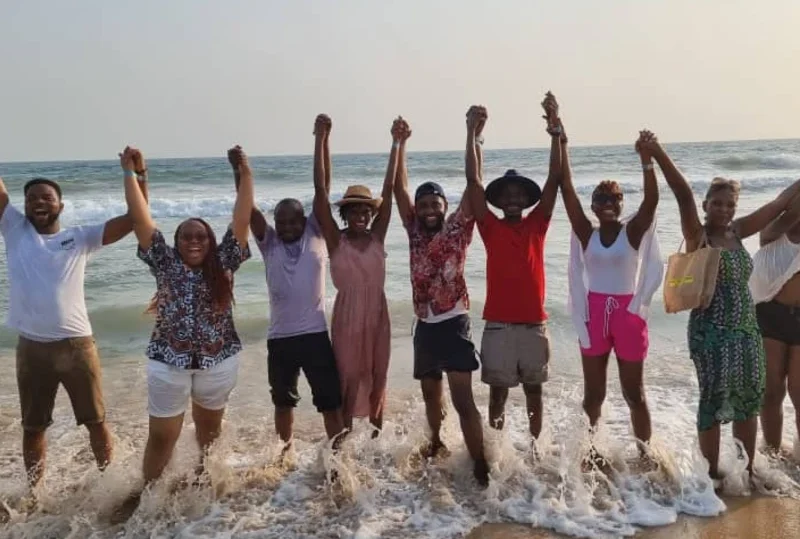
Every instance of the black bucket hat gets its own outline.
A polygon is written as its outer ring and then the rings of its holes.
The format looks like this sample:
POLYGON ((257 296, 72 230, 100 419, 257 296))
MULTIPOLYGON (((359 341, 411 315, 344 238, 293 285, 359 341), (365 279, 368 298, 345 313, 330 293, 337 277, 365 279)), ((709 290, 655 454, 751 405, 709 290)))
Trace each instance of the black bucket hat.
POLYGON ((513 169, 509 169, 503 176, 492 181, 485 189, 486 200, 494 206, 499 208, 497 200, 503 188, 508 184, 515 183, 523 187, 527 194, 528 198, 528 203, 525 207, 526 209, 532 207, 540 200, 542 192, 538 184, 534 181, 526 177, 520 175, 513 169))

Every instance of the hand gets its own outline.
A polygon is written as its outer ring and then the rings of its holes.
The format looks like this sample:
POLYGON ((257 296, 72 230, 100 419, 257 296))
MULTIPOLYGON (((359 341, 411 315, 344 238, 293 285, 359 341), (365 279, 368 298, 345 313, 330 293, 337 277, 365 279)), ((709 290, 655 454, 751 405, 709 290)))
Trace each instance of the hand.
POLYGON ((550 90, 546 94, 544 99, 541 104, 545 112, 543 118, 547 120, 549 125, 555 123, 559 116, 559 106, 557 101, 555 97, 550 90))
POLYGON ((237 145, 232 148, 228 150, 227 155, 228 160, 230 164, 234 170, 238 170, 240 161, 243 155, 243 151, 240 145, 237 145))
POLYGON ((248 158, 244 150, 238 145, 234 148, 237 162, 236 167, 236 171, 239 175, 250 174, 251 170, 248 158))
POLYGON ((411 135, 411 130, 409 125, 406 120, 401 117, 403 116, 398 116, 398 118, 394 120, 390 131, 392 135, 393 141, 398 142, 405 142, 411 135))
POLYGON ((640 155, 643 162, 649 162, 657 153, 661 151, 661 148, 657 138, 651 131, 647 130, 640 131, 639 137, 635 144, 635 149, 640 155))
POLYGON ((328 115, 324 114, 320 114, 316 117, 315 121, 313 134, 318 137, 322 137, 326 138, 329 136, 332 129, 332 121, 328 115))
POLYGON ((123 171, 135 171, 134 153, 134 149, 128 146, 126 146, 122 153, 119 153, 121 168, 122 166, 123 171))
POLYGON ((472 105, 466 114, 467 118, 466 122, 468 131, 474 132, 476 137, 480 136, 488 118, 488 113, 485 107, 478 105, 472 105))
POLYGON ((132 149, 132 156, 134 168, 135 173, 140 177, 145 177, 147 172, 146 162, 144 157, 141 151, 137 149, 132 149))

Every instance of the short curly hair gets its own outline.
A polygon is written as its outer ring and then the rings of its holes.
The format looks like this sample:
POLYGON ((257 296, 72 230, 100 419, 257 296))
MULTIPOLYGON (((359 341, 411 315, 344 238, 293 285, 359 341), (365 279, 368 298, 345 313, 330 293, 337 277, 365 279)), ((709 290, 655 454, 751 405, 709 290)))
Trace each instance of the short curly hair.
MULTIPOLYGON (((348 210, 357 203, 353 203, 351 204, 347 204, 340 206, 338 210, 339 216, 344 225, 347 226, 347 218, 348 210)), ((378 216, 378 210, 373 208, 371 214, 372 212, 372 219, 378 216)))
POLYGON ((738 200, 740 192, 741 186, 737 180, 720 177, 715 177, 712 181, 708 188, 704 199, 707 200, 715 193, 724 190, 730 190, 736 200, 738 200))
POLYGON ((622 201, 623 196, 623 192, 618 182, 611 180, 603 180, 597 185, 592 194, 593 199, 596 194, 606 194, 611 195, 622 201))

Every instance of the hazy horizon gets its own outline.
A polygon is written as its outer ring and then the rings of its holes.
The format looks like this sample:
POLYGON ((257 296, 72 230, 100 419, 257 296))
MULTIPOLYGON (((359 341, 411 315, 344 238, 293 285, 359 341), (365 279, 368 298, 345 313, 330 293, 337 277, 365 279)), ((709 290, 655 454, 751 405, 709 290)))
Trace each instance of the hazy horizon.
POLYGON ((547 145, 539 104, 547 89, 556 93, 572 146, 612 146, 632 144, 641 128, 651 128, 663 142, 694 141, 784 140, 800 137, 800 73, 790 67, 800 55, 800 36, 794 28, 800 17, 800 1, 774 0, 767 7, 743 0, 572 1, 548 4, 509 0, 488 4, 474 0, 407 1, 401 6, 361 0, 335 2, 230 0, 226 4, 186 0, 143 0, 134 5, 85 0, 78 3, 0 0, 0 74, 0 163, 106 159, 131 143, 155 159, 219 155, 238 142, 253 155, 308 155, 313 149, 312 127, 315 114, 325 112, 333 118, 332 152, 336 154, 380 153, 389 150, 389 125, 401 113, 414 129, 409 151, 452 151, 463 146, 465 110, 474 103, 487 105, 490 119, 485 132, 487 149, 539 148, 547 145))

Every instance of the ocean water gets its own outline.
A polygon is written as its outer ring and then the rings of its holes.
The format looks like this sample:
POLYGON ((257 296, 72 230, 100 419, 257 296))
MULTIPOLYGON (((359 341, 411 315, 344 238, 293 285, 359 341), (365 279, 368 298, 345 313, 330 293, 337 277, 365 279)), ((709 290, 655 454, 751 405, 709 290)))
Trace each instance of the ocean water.
MULTIPOLYGON (((274 431, 266 367, 265 337, 269 314, 263 264, 253 243, 254 257, 242 266, 236 280, 236 323, 245 345, 238 385, 227 412, 223 435, 209 462, 210 485, 174 490, 174 483, 194 466, 197 455, 190 418, 165 478, 147 493, 139 510, 125 526, 111 526, 106 516, 140 478, 140 464, 147 431, 147 401, 144 352, 154 320, 143 313, 155 287, 150 273, 136 257, 133 235, 95 254, 86 273, 87 303, 102 358, 108 420, 116 442, 115 460, 104 474, 94 468, 85 430, 75 428, 67 397, 61 391, 50 432, 48 461, 38 509, 26 513, 17 388, 13 374, 15 334, 0 328, 0 365, 8 375, 0 378, 0 498, 12 518, 0 527, 2 537, 459 537, 483 522, 517 522, 586 537, 629 536, 641 527, 670 524, 681 513, 713 517, 725 508, 708 481, 706 467, 697 450, 695 423, 697 383, 686 345, 686 314, 665 315, 660 290, 656 295, 650 320, 651 347, 645 370, 645 384, 653 420, 653 445, 662 463, 661 471, 645 473, 634 468, 635 449, 613 362, 609 366, 608 391, 598 443, 612 457, 619 472, 613 481, 579 472, 580 457, 588 443, 582 407, 582 376, 577 344, 566 311, 569 224, 559 200, 546 242, 547 305, 553 349, 550 381, 545 387, 545 429, 540 443, 544 456, 538 464, 531 460, 522 392, 512 389, 506 429, 499 433, 486 426, 486 447, 492 463, 492 485, 485 491, 476 490, 454 411, 450 410, 443 433, 452 455, 432 463, 421 462, 414 452, 426 435, 424 409, 417 384, 412 380, 411 331, 413 321, 406 237, 395 212, 387 240, 387 292, 392 320, 393 345, 386 426, 380 439, 371 440, 366 426, 359 424, 338 457, 330 456, 304 380, 301 384, 302 401, 296 415, 296 447, 290 467, 273 465, 280 448, 274 431), (344 479, 334 490, 323 484, 323 474, 333 465, 344 479)), ((767 202, 800 174, 800 140, 678 144, 666 146, 700 198, 714 175, 742 180, 741 213, 767 202)), ((228 223, 234 198, 233 179, 225 158, 150 160, 151 208, 160 228, 170 237, 178 223, 191 215, 208 219, 219 233, 228 223)), ((22 183, 35 175, 59 179, 64 191, 63 225, 101 222, 125 211, 121 171, 115 161, 0 164, 0 172, 15 204, 22 204, 22 183)), ((641 199, 641 171, 632 146, 574 148, 571 152, 574 179, 585 202, 597 181, 615 178, 623 186, 627 211, 634 211, 641 199)), ((278 199, 296 197, 309 207, 312 200, 311 157, 252 157, 258 206, 269 215, 278 199)), ((454 208, 464 188, 463 152, 412 153, 407 157, 411 188, 428 179, 442 183, 454 208)), ((387 155, 340 155, 333 158, 333 198, 339 198, 348 184, 361 183, 379 191, 387 155)), ((486 151, 485 178, 492 179, 511 167, 542 182, 547 171, 547 149, 486 151)), ((775 495, 800 497, 800 472, 796 467, 757 456, 758 488, 775 495)), ((477 232, 468 254, 466 277, 470 291, 475 343, 480 342, 485 284, 485 251, 477 232)), ((663 181, 657 225, 664 254, 674 252, 681 242, 677 205, 663 181)), ((745 493, 744 464, 726 428, 721 465, 730 473, 726 492, 745 493)), ((795 442, 793 411, 787 398, 784 440, 788 446, 795 442)), ((488 391, 476 375, 473 388, 485 420, 488 391)), ((7 290, 5 262, 0 263, 0 290, 7 290)), ((0 294, 0 315, 6 317, 7 293, 0 294)), ((327 292, 330 307, 335 291, 329 280, 327 292)), ((745 244, 754 253, 758 245, 752 237, 745 244)))

